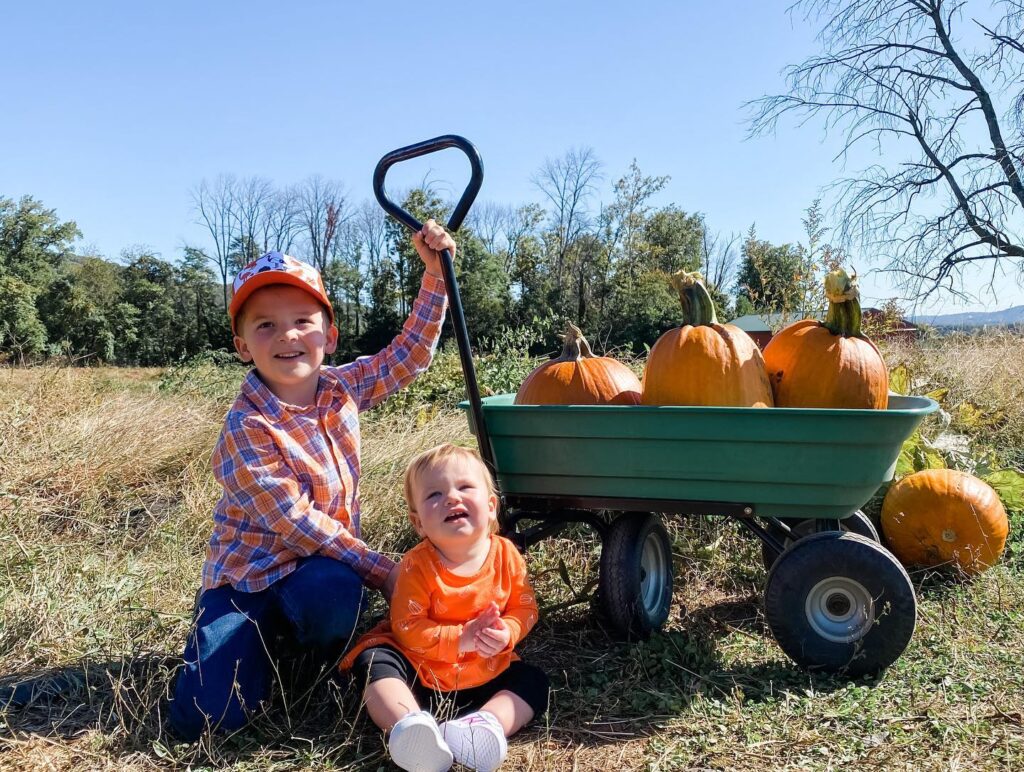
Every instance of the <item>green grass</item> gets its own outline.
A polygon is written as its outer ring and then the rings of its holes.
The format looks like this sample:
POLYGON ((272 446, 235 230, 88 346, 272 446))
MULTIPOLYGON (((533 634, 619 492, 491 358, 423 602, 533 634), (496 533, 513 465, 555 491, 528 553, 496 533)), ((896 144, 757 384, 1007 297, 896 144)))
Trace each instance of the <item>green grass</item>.
MULTIPOLYGON (((0 710, 0 769, 389 769, 378 732, 361 712, 355 690, 332 682, 278 704, 245 732, 192 745, 173 743, 162 721, 166 698, 187 629, 217 491, 207 461, 241 372, 206 363, 170 372, 44 369, 0 371, 0 443, 5 455, 0 482, 0 681, 19 698, 0 710)), ((550 713, 512 740, 508 769, 937 769, 1024 769, 1024 566, 1019 513, 1014 511, 1010 546, 1000 565, 971 582, 931 572, 911 573, 919 599, 918 627, 908 650, 880 679, 851 681, 802 672, 783 655, 764 625, 759 545, 727 521, 698 517, 670 524, 677 586, 666 630, 644 643, 622 643, 605 628, 590 601, 600 552, 598 539, 576 527, 532 549, 527 560, 545 612, 521 652, 550 672, 555 689, 550 713)), ((463 417, 451 409, 462 387, 455 356, 448 351, 413 389, 364 421, 364 501, 367 505, 366 540, 397 554, 415 542, 402 511, 400 477, 406 459, 418 449, 448 438, 471 442, 463 417)), ((1015 397, 985 385, 1024 361, 1018 340, 980 346, 972 369, 942 360, 942 352, 926 349, 890 352, 890 359, 908 363, 921 383, 943 382, 951 391, 947 413, 967 400, 1003 413, 994 424, 970 427, 972 447, 1012 463, 1023 419, 1015 397)), ((514 357, 491 363, 494 382, 516 382, 530 362, 514 357)), ((950 429, 936 423, 929 435, 950 429)))

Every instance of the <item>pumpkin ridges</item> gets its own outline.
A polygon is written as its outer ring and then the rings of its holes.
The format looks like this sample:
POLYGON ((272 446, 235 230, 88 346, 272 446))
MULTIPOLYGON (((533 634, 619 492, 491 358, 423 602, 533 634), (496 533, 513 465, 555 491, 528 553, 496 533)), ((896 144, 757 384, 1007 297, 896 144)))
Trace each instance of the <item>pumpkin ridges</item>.
POLYGON ((610 357, 598 357, 593 354, 588 343, 579 328, 570 322, 566 330, 563 350, 558 357, 542 364, 533 370, 522 383, 515 398, 515 404, 638 404, 640 395, 640 382, 627 366, 610 357))
POLYGON ((995 491, 983 481, 959 470, 935 469, 915 473, 894 484, 886 495, 882 509, 882 527, 893 554, 909 565, 935 566, 953 563, 968 575, 980 573, 998 561, 1008 536, 1008 521, 1005 510, 995 491))
POLYGON ((879 350, 872 341, 860 334, 861 315, 856 277, 849 277, 844 271, 836 270, 826 277, 826 290, 830 304, 825 321, 802 320, 788 326, 771 339, 765 348, 764 356, 777 407, 789 407, 885 409, 888 402, 888 373, 879 350))
POLYGON ((731 325, 723 325, 718 322, 715 306, 698 273, 680 271, 670 276, 670 283, 679 294, 684 324, 663 334, 651 349, 644 372, 641 403, 651 405, 772 406, 773 398, 760 350, 746 333, 731 325))

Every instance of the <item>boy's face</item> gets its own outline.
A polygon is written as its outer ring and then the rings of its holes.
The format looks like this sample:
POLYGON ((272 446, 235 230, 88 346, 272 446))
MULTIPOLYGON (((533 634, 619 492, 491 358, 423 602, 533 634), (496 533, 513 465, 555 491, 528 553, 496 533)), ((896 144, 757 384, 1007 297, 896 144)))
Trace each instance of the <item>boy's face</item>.
POLYGON ((288 285, 270 285, 255 291, 246 301, 240 312, 241 318, 233 344, 244 362, 253 362, 264 382, 276 396, 292 404, 311 404, 315 397, 320 368, 326 355, 336 351, 338 330, 327 322, 326 314, 320 302, 307 292, 288 285))
POLYGON ((498 498, 489 491, 481 464, 472 459, 461 457, 450 457, 422 470, 413 483, 413 491, 415 511, 410 511, 410 518, 418 534, 443 551, 448 547, 463 547, 488 538, 496 521, 498 498))

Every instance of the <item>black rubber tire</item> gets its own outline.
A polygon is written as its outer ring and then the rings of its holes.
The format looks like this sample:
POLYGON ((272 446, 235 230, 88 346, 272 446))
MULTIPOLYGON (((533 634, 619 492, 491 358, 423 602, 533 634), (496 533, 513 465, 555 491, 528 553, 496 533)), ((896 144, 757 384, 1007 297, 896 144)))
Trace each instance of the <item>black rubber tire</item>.
POLYGON ((647 638, 654 632, 661 629, 668 617, 672 600, 673 578, 671 544, 668 534, 657 515, 625 514, 614 520, 604 535, 601 552, 598 597, 601 610, 617 633, 629 638, 647 638))
POLYGON ((854 677, 879 673, 893 663, 902 653, 911 640, 916 622, 916 598, 911 580, 898 560, 880 544, 855 534, 832 531, 805 536, 788 548, 777 561, 768 578, 764 598, 766 621, 784 653, 804 668, 854 677))
MULTIPOLYGON (((881 545, 881 537, 871 519, 861 511, 858 510, 840 522, 841 529, 845 532, 853 533, 865 537, 881 545)), ((816 532, 817 520, 808 519, 793 523, 786 521, 789 526, 797 537, 801 538, 816 532)), ((780 554, 775 548, 761 541, 762 560, 766 571, 770 571, 780 554)), ((786 538, 785 543, 787 547, 792 544, 792 540, 786 538)))

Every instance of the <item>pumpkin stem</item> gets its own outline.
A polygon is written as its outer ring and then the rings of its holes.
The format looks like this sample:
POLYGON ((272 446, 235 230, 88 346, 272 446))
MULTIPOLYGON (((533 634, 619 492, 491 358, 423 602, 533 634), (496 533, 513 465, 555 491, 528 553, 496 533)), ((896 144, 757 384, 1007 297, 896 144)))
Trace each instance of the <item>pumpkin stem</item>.
POLYGON ((678 271, 669 277, 670 285, 678 292, 682 308, 684 325, 691 325, 696 326, 717 324, 718 320, 714 303, 704 284, 701 274, 697 272, 678 271))
POLYGON ((829 273, 825 279, 825 291, 829 306, 826 318, 822 324, 834 335, 841 335, 845 337, 862 337, 861 328, 862 313, 859 300, 860 296, 856 273, 851 277, 841 268, 829 273))
POLYGON ((564 336, 565 343, 562 352, 554 361, 563 361, 568 362, 595 357, 588 342, 580 329, 575 324, 569 321, 564 336))

